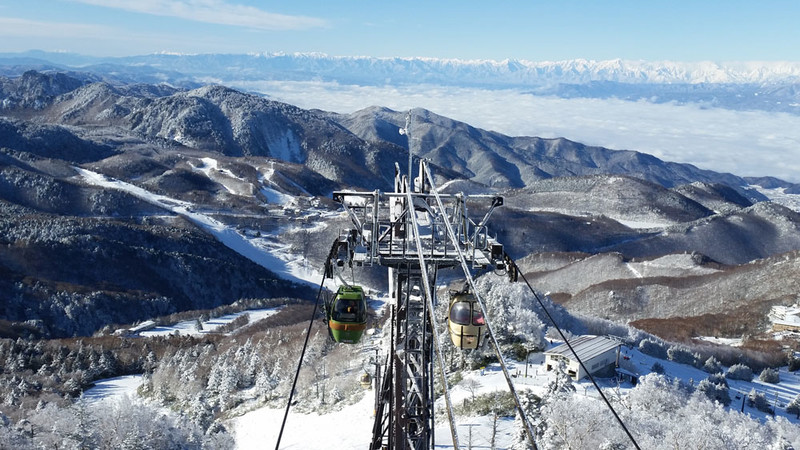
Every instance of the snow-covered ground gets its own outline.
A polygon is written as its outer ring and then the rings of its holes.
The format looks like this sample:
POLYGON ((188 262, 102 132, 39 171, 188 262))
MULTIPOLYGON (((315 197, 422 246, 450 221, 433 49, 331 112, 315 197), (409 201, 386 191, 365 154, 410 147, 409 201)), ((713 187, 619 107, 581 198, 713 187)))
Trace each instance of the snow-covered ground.
MULTIPOLYGON (((296 413, 290 413, 281 440, 280 448, 304 450, 309 449, 364 449, 369 447, 373 420, 374 398, 373 391, 369 391, 358 403, 344 407, 335 413, 325 415, 296 413)), ((233 432, 237 445, 240 450, 271 448, 277 441, 284 414, 284 409, 261 408, 232 420, 233 432)))
POLYGON ((800 195, 796 194, 787 194, 784 188, 767 189, 757 186, 749 186, 767 197, 774 202, 782 205, 797 212, 800 212, 800 195))
POLYGON ((85 391, 83 395, 84 399, 90 402, 112 401, 120 397, 127 396, 132 398, 136 397, 138 387, 142 385, 143 381, 143 375, 128 375, 97 381, 95 382, 93 387, 85 391))
POLYGON ((249 310, 214 318, 201 322, 201 328, 197 327, 198 320, 191 320, 183 321, 171 326, 158 327, 138 333, 141 337, 165 336, 174 334, 198 336, 204 334, 213 333, 220 327, 231 322, 242 315, 248 315, 248 323, 245 327, 277 313, 282 307, 270 308, 254 310, 249 310))
POLYGON ((720 270, 709 267, 698 265, 695 260, 692 254, 686 253, 674 254, 667 255, 648 261, 626 263, 629 269, 636 274, 637 278, 652 276, 674 276, 703 275, 717 272, 720 270))
POLYGON ((741 345, 743 340, 740 338, 720 338, 712 336, 701 336, 694 338, 704 341, 720 345, 726 345, 734 347, 741 345))
POLYGON ((637 229, 656 229, 665 228, 673 224, 672 223, 666 222, 642 221, 629 220, 618 218, 614 220, 630 228, 637 229))
MULTIPOLYGON (((367 390, 361 400, 328 414, 304 413, 290 411, 281 440, 281 449, 329 449, 334 442, 337 449, 362 449, 369 446, 374 418, 374 390, 367 390)), ((747 405, 745 400, 752 388, 765 394, 770 403, 776 406, 776 415, 785 417, 793 422, 797 422, 795 416, 785 412, 785 405, 800 393, 800 374, 788 372, 785 367, 780 370, 781 381, 777 384, 763 383, 756 378, 751 382, 728 380, 732 402, 728 408, 745 413, 763 422, 770 416, 747 405)), ((254 410, 229 421, 229 426, 236 441, 237 449, 245 450, 272 447, 277 440, 285 409, 264 407, 254 410)), ((482 370, 464 372, 463 380, 451 388, 451 398, 454 405, 460 404, 473 395, 467 386, 478 386, 475 395, 508 390, 508 385, 498 364, 492 364, 482 370)), ((659 362, 664 368, 667 377, 696 385, 709 374, 693 367, 648 356, 636 350, 622 347, 622 353, 642 375, 649 372, 654 363, 659 362)), ((542 394, 551 374, 545 370, 543 352, 531 356, 527 370, 524 362, 506 361, 517 391, 529 389, 538 395, 542 394)), ((488 447, 492 426, 490 417, 456 417, 456 425, 460 446, 467 447, 471 430, 473 448, 488 447)), ((132 376, 104 380, 86 392, 85 397, 95 401, 107 400, 126 395, 134 397, 142 377, 132 376)), ((435 434, 437 448, 452 448, 452 438, 443 407, 443 399, 436 403, 437 424, 435 434)), ((498 448, 505 448, 511 443, 514 432, 512 418, 502 418, 498 423, 496 441, 498 448)), ((589 380, 585 379, 575 383, 576 391, 574 395, 600 400, 597 392, 589 380)), ((600 379, 599 383, 602 389, 619 390, 623 395, 634 387, 628 383, 617 384, 609 379, 600 379)))
MULTIPOLYGON (((272 178, 277 175, 274 169, 274 162, 268 167, 259 167, 261 187, 260 191, 268 200, 271 203, 283 205, 290 205, 294 203, 294 197, 280 192, 272 187, 276 185, 272 178)), ((290 183, 304 193, 310 195, 304 188, 289 180, 284 180, 290 183)))

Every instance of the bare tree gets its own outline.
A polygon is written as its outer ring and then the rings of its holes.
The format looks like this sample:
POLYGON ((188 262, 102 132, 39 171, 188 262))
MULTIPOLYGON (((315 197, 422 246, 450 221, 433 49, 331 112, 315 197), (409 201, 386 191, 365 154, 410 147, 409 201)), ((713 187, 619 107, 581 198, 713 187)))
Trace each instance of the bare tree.
POLYGON ((464 381, 462 385, 471 395, 471 400, 475 402, 476 395, 478 391, 482 388, 482 384, 477 380, 473 378, 469 378, 464 381))

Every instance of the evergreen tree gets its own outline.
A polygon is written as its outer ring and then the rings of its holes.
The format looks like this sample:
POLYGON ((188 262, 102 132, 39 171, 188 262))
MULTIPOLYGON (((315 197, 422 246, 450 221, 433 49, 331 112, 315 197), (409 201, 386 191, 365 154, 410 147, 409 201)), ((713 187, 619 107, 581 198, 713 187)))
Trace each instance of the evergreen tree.
POLYGON ((735 364, 730 366, 726 374, 726 378, 733 380, 751 381, 753 377, 753 373, 751 368, 746 365, 742 364, 735 364))
POLYGON ((764 393, 756 391, 754 387, 748 395, 748 402, 749 406, 754 407, 760 411, 765 412, 771 413, 772 409, 764 393))
POLYGON ((660 362, 656 361, 651 367, 651 371, 658 374, 664 374, 665 370, 663 366, 660 362))
POLYGON ((693 352, 688 348, 682 345, 672 345, 667 351, 667 355, 670 360, 678 363, 696 366, 698 365, 699 355, 693 352))
POLYGON ((545 393, 543 397, 543 401, 548 402, 563 398, 573 394, 576 390, 571 376, 566 373, 566 366, 565 362, 560 360, 553 369, 548 382, 545 388, 545 393))
POLYGON ((697 391, 700 394, 704 395, 709 399, 713 401, 717 401, 723 405, 728 406, 731 402, 728 385, 714 383, 707 379, 704 379, 698 384, 697 391))
POLYGON ((794 372, 800 369, 800 359, 795 356, 793 352, 789 352, 787 356, 788 370, 790 372, 794 372))
MULTIPOLYGON (((518 391, 520 403, 527 418, 530 422, 535 434, 538 436, 544 431, 544 423, 539 415, 539 407, 542 401, 529 390, 518 391)), ((515 416, 513 428, 514 432, 512 443, 509 448, 511 450, 529 450, 533 448, 533 444, 530 441, 527 430, 527 427, 518 410, 515 416)))
POLYGON ((90 414, 85 401, 81 399, 72 408, 75 420, 75 427, 69 435, 75 443, 78 450, 90 450, 98 447, 98 437, 95 430, 95 425, 96 421, 90 414))
POLYGON ((145 358, 142 368, 143 371, 148 374, 152 374, 156 368, 158 363, 156 355, 153 351, 149 351, 145 358))
POLYGON ((797 396, 788 403, 786 407, 786 411, 791 414, 796 414, 797 416, 796 418, 800 419, 800 394, 797 395, 797 396))
POLYGON ((664 343, 653 338, 644 338, 639 344, 639 350, 643 353, 661 359, 667 359, 668 357, 667 349, 664 343))
POLYGON ((780 376, 778 370, 770 368, 764 368, 759 376, 759 380, 768 383, 776 384, 776 383, 780 382, 780 376))
POLYGON ((714 356, 710 356, 705 362, 703 366, 703 371, 710 373, 722 373, 722 366, 719 360, 717 360, 714 356))

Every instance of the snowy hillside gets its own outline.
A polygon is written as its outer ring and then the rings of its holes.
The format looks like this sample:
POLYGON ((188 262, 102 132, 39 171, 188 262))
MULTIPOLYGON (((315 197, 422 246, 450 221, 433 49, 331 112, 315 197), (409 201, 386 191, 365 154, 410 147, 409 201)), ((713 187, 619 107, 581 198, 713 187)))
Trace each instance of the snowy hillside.
MULTIPOLYGON (((652 356, 633 348, 623 347, 620 354, 629 370, 646 376, 638 387, 626 382, 618 384, 611 380, 599 380, 605 395, 616 398, 615 405, 642 448, 670 448, 671 441, 683 438, 688 442, 705 441, 708 448, 740 448, 748 442, 800 442, 800 432, 795 415, 784 410, 800 393, 800 378, 784 368, 777 372, 781 382, 775 384, 762 381, 729 379, 724 389, 725 400, 722 404, 703 401, 709 373, 699 368, 652 356), (700 425, 704 420, 716 425, 737 424, 731 427, 717 426, 707 430, 700 425), (686 422, 686 427, 677 426, 676 416, 686 422), (670 414, 672 421, 659 414, 670 414)), ((618 428, 602 405, 598 392, 587 379, 560 386, 561 392, 555 391, 557 378, 545 368, 543 353, 535 353, 527 362, 510 361, 516 387, 523 397, 532 394, 545 400, 541 413, 552 417, 534 415, 535 419, 550 422, 559 418, 564 421, 558 428, 563 435, 544 435, 538 444, 568 439, 571 444, 582 442, 586 445, 618 440, 625 445, 618 428), (583 433, 602 424, 603 432, 587 434, 583 433), (580 405, 584 412, 571 410, 580 405)), ((332 438, 338 449, 360 449, 369 445, 373 420, 374 390, 370 389, 356 394, 352 403, 330 412, 293 411, 288 417, 280 449, 328 449, 332 438), (347 424, 346 432, 341 431, 343 422, 347 424)), ((461 409, 456 421, 460 444, 474 447, 490 446, 492 440, 499 449, 513 448, 519 431, 517 423, 504 413, 495 419, 491 414, 480 414, 471 409, 481 401, 488 403, 506 395, 508 388, 498 365, 492 364, 483 368, 458 372, 460 380, 452 386, 452 400, 457 405, 472 405, 461 409)), ((254 409, 228 422, 236 449, 245 450, 262 448, 276 443, 285 409, 267 406, 254 409)), ((90 409, 100 411, 127 397, 142 403, 135 391, 144 381, 141 377, 121 377, 100 382, 86 393, 85 399, 91 403, 90 409)), ((435 430, 437 448, 453 448, 449 427, 442 421, 435 430)), ((443 408, 441 397, 436 407, 443 408)))

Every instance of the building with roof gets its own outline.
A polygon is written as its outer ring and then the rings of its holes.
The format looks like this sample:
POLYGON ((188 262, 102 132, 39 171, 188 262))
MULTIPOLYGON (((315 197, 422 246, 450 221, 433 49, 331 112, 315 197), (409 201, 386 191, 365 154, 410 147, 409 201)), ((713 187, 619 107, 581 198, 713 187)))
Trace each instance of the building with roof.
POLYGON ((800 308, 798 305, 788 306, 777 305, 772 307, 769 316, 772 322, 773 331, 777 332, 782 331, 800 332, 800 308))
MULTIPOLYGON (((594 374, 616 366, 618 362, 620 342, 604 336, 579 336, 569 340, 570 344, 579 358, 590 373, 594 374)), ((565 364, 567 373, 575 380, 579 380, 588 375, 566 343, 555 347, 545 352, 545 366, 548 371, 553 370, 562 360, 565 364)))

